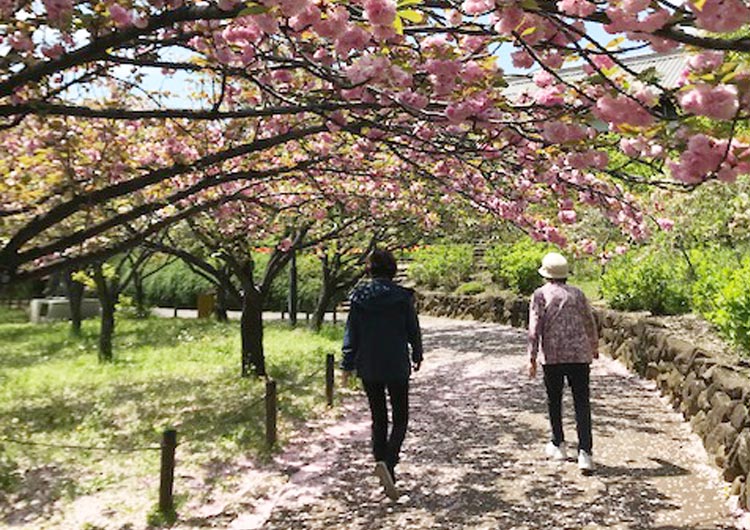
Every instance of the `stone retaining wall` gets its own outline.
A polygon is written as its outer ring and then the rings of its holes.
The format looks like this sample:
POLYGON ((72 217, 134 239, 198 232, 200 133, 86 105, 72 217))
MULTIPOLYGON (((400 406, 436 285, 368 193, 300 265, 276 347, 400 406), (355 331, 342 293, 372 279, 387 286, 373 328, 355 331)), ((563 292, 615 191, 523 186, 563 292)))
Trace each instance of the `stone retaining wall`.
MULTIPOLYGON (((740 496, 740 504, 746 508, 750 507, 750 402, 750 372, 746 362, 722 353, 706 351, 679 337, 648 317, 640 317, 610 310, 594 309, 599 328, 601 351, 623 362, 628 368, 649 379, 655 380, 662 392, 691 424, 692 428, 703 440, 705 448, 722 470, 724 479, 732 483, 732 493, 740 496)), ((512 295, 504 296, 462 296, 438 293, 419 293, 420 312, 431 315, 502 323, 524 328, 528 318, 528 299, 512 295)))

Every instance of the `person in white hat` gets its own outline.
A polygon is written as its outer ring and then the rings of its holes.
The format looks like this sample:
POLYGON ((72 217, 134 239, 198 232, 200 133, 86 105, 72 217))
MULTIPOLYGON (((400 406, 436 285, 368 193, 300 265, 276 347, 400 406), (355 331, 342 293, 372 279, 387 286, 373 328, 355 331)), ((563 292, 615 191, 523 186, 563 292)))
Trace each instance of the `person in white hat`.
POLYGON ((578 439, 578 467, 585 472, 593 469, 590 394, 589 385, 591 360, 598 357, 598 337, 596 325, 589 303, 581 290, 566 283, 570 271, 566 258, 559 253, 551 252, 544 256, 539 274, 548 281, 532 294, 529 311, 528 350, 530 359, 529 374, 535 378, 537 371, 537 360, 540 353, 544 377, 552 436, 546 448, 547 457, 557 460, 567 460, 567 455, 562 422, 562 396, 565 378, 571 388, 574 402, 578 439))

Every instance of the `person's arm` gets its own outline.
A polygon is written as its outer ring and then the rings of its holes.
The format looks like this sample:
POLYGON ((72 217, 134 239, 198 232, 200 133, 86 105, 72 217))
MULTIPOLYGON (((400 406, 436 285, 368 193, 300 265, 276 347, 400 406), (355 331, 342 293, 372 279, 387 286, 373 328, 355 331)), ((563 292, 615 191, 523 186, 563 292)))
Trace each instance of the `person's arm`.
POLYGON ((584 320, 585 332, 590 344, 593 359, 597 359, 599 357, 598 348, 599 337, 598 336, 598 331, 595 318, 593 312, 586 296, 582 294, 584 310, 585 311, 584 320))
POLYGON ((408 340, 411 346, 411 355, 415 372, 420 369, 423 358, 423 349, 421 333, 418 317, 413 296, 408 304, 407 327, 407 332, 408 340))
POLYGON ((539 346, 543 321, 543 297, 542 293, 537 291, 532 295, 529 306, 529 322, 527 335, 529 363, 529 375, 535 378, 537 370, 537 359, 539 350, 539 346))
POLYGON ((343 357, 340 366, 343 372, 344 385, 347 382, 349 374, 355 370, 356 362, 358 338, 356 306, 352 304, 348 315, 345 330, 343 341, 342 350, 343 357))

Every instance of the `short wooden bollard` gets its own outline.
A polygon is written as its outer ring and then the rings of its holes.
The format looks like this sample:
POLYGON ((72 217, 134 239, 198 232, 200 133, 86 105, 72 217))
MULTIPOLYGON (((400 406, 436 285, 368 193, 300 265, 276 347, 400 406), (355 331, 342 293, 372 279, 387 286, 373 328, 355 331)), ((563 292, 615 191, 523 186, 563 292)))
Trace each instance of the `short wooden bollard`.
POLYGON ((266 444, 269 449, 273 447, 277 440, 277 393, 276 382, 270 379, 266 380, 266 393, 265 397, 266 411, 266 444))
POLYGON ((326 399, 328 407, 332 407, 334 403, 334 354, 327 354, 326 359, 326 399))
POLYGON ((161 471, 160 480, 159 509, 162 514, 170 514, 174 512, 173 486, 174 482, 175 458, 175 451, 177 443, 177 434, 175 430, 164 430, 161 445, 161 471))

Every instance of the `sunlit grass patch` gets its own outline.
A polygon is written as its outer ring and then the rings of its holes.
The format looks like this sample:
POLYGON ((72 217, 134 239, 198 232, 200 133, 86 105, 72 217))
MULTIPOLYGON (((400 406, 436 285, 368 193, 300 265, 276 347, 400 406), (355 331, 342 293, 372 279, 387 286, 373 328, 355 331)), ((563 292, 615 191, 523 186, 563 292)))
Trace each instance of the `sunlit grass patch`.
MULTIPOLYGON (((262 458, 266 453, 264 433, 264 379, 240 377, 240 340, 238 323, 175 319, 119 320, 115 340, 115 362, 108 364, 97 362, 97 321, 84 321, 81 338, 71 337, 68 323, 36 325, 21 322, 16 313, 4 311, 0 323, 0 434, 6 441, 0 441, 0 488, 8 494, 0 497, 0 521, 11 515, 14 501, 34 494, 31 490, 44 483, 46 500, 71 499, 109 489, 135 488, 134 494, 152 505, 158 484, 160 435, 165 428, 175 428, 178 433, 178 475, 200 477, 208 467, 229 463, 240 457, 262 458)), ((280 441, 284 442, 292 424, 323 411, 325 355, 340 349, 341 328, 330 327, 320 334, 274 322, 266 326, 265 343, 268 373, 278 384, 280 441)), ((32 511, 30 517, 46 514, 32 511)))

